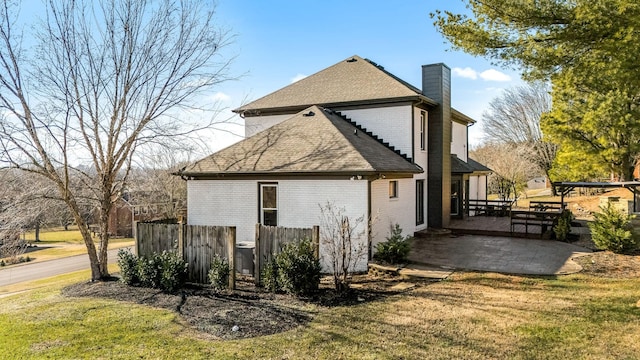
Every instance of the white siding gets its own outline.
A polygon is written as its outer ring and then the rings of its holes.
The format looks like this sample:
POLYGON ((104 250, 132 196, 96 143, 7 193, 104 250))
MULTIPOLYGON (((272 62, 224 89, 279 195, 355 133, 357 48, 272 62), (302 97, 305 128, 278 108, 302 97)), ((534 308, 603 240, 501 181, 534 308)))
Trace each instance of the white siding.
POLYGON ((452 124, 452 136, 451 153, 457 155, 457 157, 467 163, 467 128, 465 125, 458 123, 454 121, 452 124))
POLYGON ((368 109, 340 110, 341 113, 385 141, 408 156, 412 156, 412 130, 411 124, 412 118, 412 105, 404 106, 382 107, 368 109))
POLYGON ((245 117, 245 137, 248 138, 254 135, 259 132, 271 127, 291 117, 296 114, 288 114, 284 115, 258 116, 245 117))
MULTIPOLYGON (((414 162, 420 166, 426 171, 428 163, 428 155, 427 151, 428 145, 428 112, 419 108, 414 108, 414 162), (424 150, 421 149, 420 129, 420 124, 421 120, 420 117, 422 112, 424 112, 425 116, 424 146, 424 150)), ((422 175, 424 179, 424 174, 422 174, 422 175)))
MULTIPOLYGON (((415 179, 398 179, 398 192, 399 196, 396 198, 389 198, 389 182, 394 180, 381 179, 372 182, 371 189, 371 210, 374 220, 372 228, 372 245, 374 249, 377 243, 385 241, 390 233, 390 227, 398 223, 403 231, 403 235, 413 235, 416 229, 415 218, 415 179)), ((425 224, 426 222, 426 212, 425 214, 425 224)))
MULTIPOLYGON (((188 223, 196 225, 213 225, 236 226, 237 242, 255 242, 255 225, 258 221, 258 184, 262 181, 254 180, 188 180, 188 223)), ((336 208, 345 208, 344 214, 353 220, 362 216, 367 217, 368 205, 367 180, 271 180, 263 182, 278 182, 278 225, 288 227, 309 227, 320 224, 321 212, 320 206, 332 202, 336 208)), ((364 249, 364 256, 355 267, 354 271, 367 271, 367 246, 366 231, 364 236, 358 240, 358 245, 364 249)), ((331 271, 328 265, 329 256, 326 244, 321 243, 320 248, 324 271, 331 271)), ((367 223, 366 219, 361 230, 365 230, 367 223)))
POLYGON ((237 242, 254 242, 255 232, 255 225, 258 221, 258 186, 256 181, 252 180, 193 180, 187 182, 188 224, 197 225, 236 226, 236 236, 237 242))

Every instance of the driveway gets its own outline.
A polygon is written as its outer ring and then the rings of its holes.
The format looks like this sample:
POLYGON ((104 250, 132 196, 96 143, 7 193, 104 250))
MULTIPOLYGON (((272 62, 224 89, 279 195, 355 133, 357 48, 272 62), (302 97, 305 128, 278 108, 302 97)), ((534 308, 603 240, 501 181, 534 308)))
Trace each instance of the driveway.
POLYGON ((429 238, 418 238, 414 240, 409 260, 418 263, 438 266, 451 269, 486 271, 513 274, 536 275, 556 275, 576 273, 583 269, 571 259, 583 255, 591 254, 591 250, 578 246, 558 241, 470 235, 462 236, 445 236, 429 238))

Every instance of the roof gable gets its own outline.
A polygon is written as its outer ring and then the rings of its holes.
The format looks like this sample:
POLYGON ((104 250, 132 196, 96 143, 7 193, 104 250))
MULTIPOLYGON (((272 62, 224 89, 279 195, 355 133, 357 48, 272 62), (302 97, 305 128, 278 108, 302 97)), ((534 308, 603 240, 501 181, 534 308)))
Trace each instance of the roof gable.
POLYGON ((282 122, 184 168, 179 174, 196 177, 217 174, 238 174, 347 173, 351 174, 366 173, 421 173, 422 169, 370 136, 360 131, 345 119, 332 111, 317 106, 313 106, 282 122))
POLYGON ((437 104, 433 101, 424 96, 419 89, 396 77, 374 63, 357 56, 353 56, 336 64, 307 77, 234 110, 238 113, 264 111, 286 108, 305 108, 315 104, 329 107, 338 104, 366 102, 381 102, 402 99, 421 99, 431 104, 437 104))

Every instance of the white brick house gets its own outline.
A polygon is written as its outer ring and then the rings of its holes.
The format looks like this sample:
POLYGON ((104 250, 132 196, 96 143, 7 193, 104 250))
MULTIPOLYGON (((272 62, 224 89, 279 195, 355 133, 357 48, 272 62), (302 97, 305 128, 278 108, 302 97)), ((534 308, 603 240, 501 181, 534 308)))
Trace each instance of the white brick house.
MULTIPOLYGON (((182 169, 179 174, 188 180, 188 224, 237 226, 237 241, 253 242, 255 223, 292 227, 309 227, 320 223, 320 206, 329 202, 345 210, 347 215, 354 218, 362 216, 376 218, 369 235, 359 241, 370 250, 387 236, 390 224, 398 223, 407 235, 424 229, 447 227, 451 216, 462 216, 465 193, 480 199, 486 197, 486 168, 467 158, 467 127, 475 122, 450 106, 450 69, 442 64, 424 65, 422 90, 399 79, 371 61, 354 56, 235 110, 245 119, 246 139, 182 169)), ((364 261, 357 270, 367 267, 364 261)))

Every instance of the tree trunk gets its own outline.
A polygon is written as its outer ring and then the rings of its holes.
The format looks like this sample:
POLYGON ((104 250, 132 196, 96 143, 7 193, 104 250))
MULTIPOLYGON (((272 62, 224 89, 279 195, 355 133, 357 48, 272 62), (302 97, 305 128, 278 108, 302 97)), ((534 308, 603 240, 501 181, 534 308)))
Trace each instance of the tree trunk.
POLYGON ((36 221, 35 226, 35 242, 40 242, 40 222, 38 221, 36 221))

